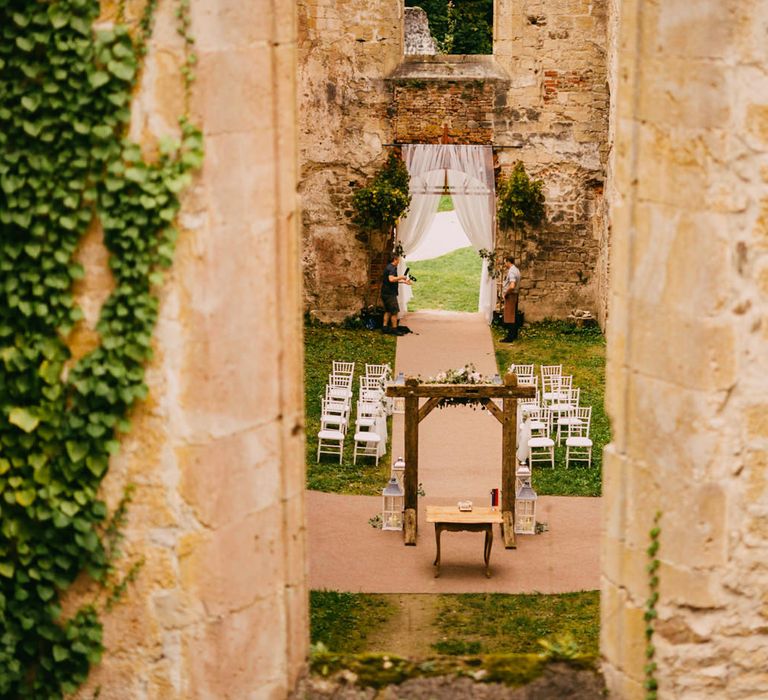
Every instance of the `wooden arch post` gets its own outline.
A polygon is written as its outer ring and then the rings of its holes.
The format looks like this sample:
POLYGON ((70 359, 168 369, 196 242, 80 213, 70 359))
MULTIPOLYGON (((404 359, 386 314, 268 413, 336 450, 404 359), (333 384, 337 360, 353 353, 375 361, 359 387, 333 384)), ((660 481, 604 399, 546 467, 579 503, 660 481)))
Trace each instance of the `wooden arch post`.
POLYGON ((416 544, 418 525, 418 495, 419 423, 445 398, 469 398, 477 400, 498 419, 502 426, 502 511, 504 543, 507 548, 516 548, 514 531, 516 442, 517 422, 517 400, 521 398, 535 398, 535 386, 517 386, 517 375, 510 373, 505 376, 503 385, 453 384, 421 384, 418 379, 409 377, 404 384, 387 386, 387 396, 404 398, 405 404, 404 452, 406 464, 404 479, 404 544, 412 546, 416 544), (492 399, 502 399, 502 408, 498 406, 492 399), (421 398, 428 400, 420 406, 421 398))

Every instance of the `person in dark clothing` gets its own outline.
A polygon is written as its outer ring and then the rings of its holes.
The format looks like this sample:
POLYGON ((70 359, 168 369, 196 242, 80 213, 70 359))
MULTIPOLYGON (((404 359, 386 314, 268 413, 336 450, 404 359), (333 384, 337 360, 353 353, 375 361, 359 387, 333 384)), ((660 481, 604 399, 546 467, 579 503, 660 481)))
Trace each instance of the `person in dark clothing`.
POLYGON ((383 274, 381 292, 381 296, 384 308, 383 325, 382 329, 383 333, 397 334, 399 306, 397 297, 398 293, 399 284, 402 283, 410 285, 411 281, 404 275, 398 275, 397 268, 400 259, 398 255, 392 254, 389 262, 386 266, 383 274))

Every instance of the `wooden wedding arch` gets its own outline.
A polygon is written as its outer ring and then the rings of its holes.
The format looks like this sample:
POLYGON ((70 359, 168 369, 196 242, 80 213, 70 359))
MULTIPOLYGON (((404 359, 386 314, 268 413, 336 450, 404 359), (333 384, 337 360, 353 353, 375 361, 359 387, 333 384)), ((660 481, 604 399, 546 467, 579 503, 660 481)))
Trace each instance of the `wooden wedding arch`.
POLYGON ((404 458, 406 463, 404 479, 404 541, 405 545, 415 545, 418 526, 418 468, 419 424, 444 398, 462 398, 475 399, 496 417, 502 426, 502 501, 503 535, 506 548, 516 548, 514 529, 515 507, 515 481, 517 414, 517 399, 535 398, 535 386, 518 386, 515 373, 507 373, 502 384, 425 384, 410 376, 403 385, 389 385, 386 390, 387 396, 404 398, 405 405, 404 458), (495 403, 492 399, 502 399, 502 408, 495 403), (428 399, 421 406, 420 399, 428 399))

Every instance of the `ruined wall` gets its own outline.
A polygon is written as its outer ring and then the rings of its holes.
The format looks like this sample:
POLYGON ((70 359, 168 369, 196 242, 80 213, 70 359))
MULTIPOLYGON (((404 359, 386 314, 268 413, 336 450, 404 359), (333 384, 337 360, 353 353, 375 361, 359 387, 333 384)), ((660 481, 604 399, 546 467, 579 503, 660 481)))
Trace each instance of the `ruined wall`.
POLYGON ((614 180, 611 300, 608 340, 608 405, 614 428, 614 442, 605 450, 602 649, 608 683, 617 699, 643 698, 644 634, 643 610, 648 593, 645 550, 654 513, 661 510, 660 595, 655 638, 660 698, 755 698, 768 696, 768 401, 768 43, 768 5, 757 0, 684 2, 680 0, 625 0, 621 14, 614 180))
MULTIPOLYGON (((366 299, 371 264, 375 253, 384 251, 386 238, 361 234, 351 222, 351 198, 355 187, 365 183, 385 161, 388 151, 383 144, 392 142, 391 91, 383 79, 396 67, 402 56, 403 0, 384 0, 374 3, 364 0, 298 0, 299 36, 299 111, 301 167, 300 190, 303 212, 303 254, 306 309, 324 320, 338 320, 358 312, 366 299)), ((369 303, 377 301, 374 293, 369 303)))
MULTIPOLYGON (((143 557, 146 562, 120 605, 104 616, 106 655, 79 697, 92 698, 98 686, 102 700, 159 700, 284 698, 304 664, 308 645, 306 576, 304 556, 301 312, 296 187, 295 72, 295 7, 292 0, 191 0, 192 28, 200 58, 192 118, 204 128, 206 154, 204 167, 184 201, 176 260, 163 288, 160 320, 154 342, 155 358, 148 372, 149 398, 134 412, 132 429, 104 484, 107 499, 114 506, 127 482, 137 485, 126 532, 125 564, 143 557)), ((174 133, 182 105, 181 82, 182 49, 172 2, 161 2, 143 80, 134 102, 132 132, 150 152, 159 134, 174 133)), ((89 268, 81 296, 92 324, 110 274, 103 274, 106 257, 96 234, 80 253, 89 268)), ((104 21, 114 17, 115 6, 104 3, 104 21)), ((144 3, 130 3, 131 10, 140 11, 144 3)))
POLYGON ((515 254, 523 274, 520 304, 528 319, 564 316, 576 307, 595 311, 600 307, 597 270, 601 246, 604 174, 607 161, 608 102, 606 52, 607 0, 528 0, 523 2, 497 1, 494 28, 494 60, 511 77, 506 93, 498 95, 494 140, 502 172, 508 171, 519 159, 531 176, 544 180, 548 222, 539 230, 513 236, 508 232, 499 232, 498 249, 515 254))
POLYGON ((520 259, 523 278, 521 305, 529 319, 565 315, 576 306, 597 311, 599 292, 597 270, 603 232, 603 183, 607 157, 608 95, 606 84, 606 0, 497 0, 494 27, 494 56, 402 56, 402 1, 394 0, 372 4, 357 0, 300 0, 300 80, 303 225, 307 309, 330 321, 358 311, 362 304, 370 265, 385 239, 369 240, 349 224, 351 185, 364 182, 385 157, 383 142, 438 142, 445 128, 454 143, 494 143, 502 172, 522 159, 530 173, 545 180, 549 219, 546 226, 515 241, 504 231, 499 237, 500 253, 515 252, 520 259))

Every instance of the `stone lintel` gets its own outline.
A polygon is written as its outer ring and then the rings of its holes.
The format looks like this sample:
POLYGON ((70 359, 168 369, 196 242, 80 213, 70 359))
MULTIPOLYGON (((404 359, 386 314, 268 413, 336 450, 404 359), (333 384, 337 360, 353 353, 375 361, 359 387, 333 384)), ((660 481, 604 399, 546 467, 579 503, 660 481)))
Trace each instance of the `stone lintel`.
POLYGON ((386 79, 398 83, 413 81, 489 81, 506 83, 511 80, 509 75, 496 60, 492 55, 419 55, 417 56, 404 56, 401 63, 386 79))

